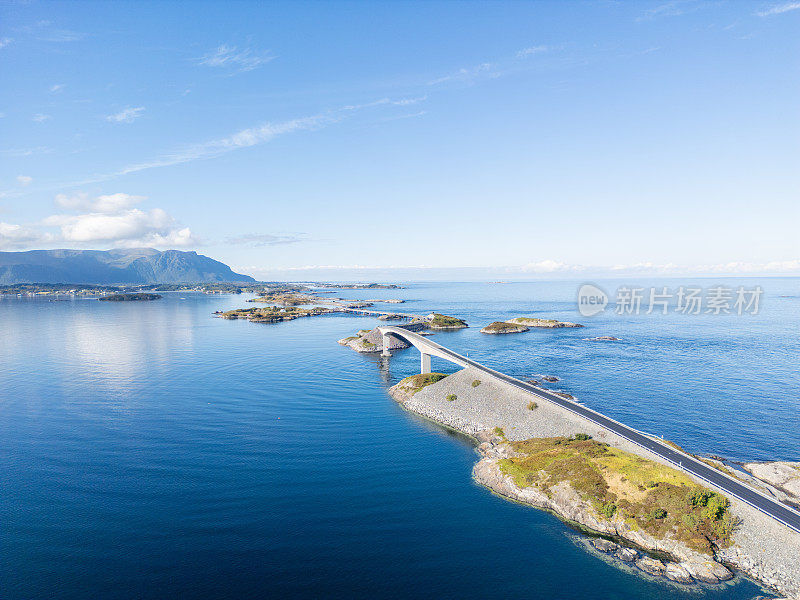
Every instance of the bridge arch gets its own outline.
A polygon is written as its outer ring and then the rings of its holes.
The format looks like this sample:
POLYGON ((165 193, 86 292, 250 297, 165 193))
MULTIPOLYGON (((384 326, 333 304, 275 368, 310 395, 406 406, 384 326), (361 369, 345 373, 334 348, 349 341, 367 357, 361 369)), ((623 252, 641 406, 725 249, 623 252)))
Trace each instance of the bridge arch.
POLYGON ((464 357, 426 338, 401 327, 393 326, 380 326, 376 329, 380 331, 383 337, 383 356, 391 356, 389 349, 389 338, 394 337, 412 345, 420 351, 421 355, 421 364, 420 373, 431 373, 431 357, 434 356, 441 358, 457 365, 463 368, 471 365, 470 362, 464 357))

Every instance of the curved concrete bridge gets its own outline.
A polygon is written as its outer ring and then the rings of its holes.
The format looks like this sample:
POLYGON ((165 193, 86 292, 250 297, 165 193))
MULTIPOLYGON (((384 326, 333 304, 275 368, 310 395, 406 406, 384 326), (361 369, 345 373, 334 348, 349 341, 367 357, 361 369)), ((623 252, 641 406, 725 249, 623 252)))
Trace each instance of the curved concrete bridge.
POLYGON ((800 533, 800 512, 760 492, 748 484, 710 466, 690 455, 588 408, 548 391, 494 370, 452 351, 426 338, 401 327, 393 326, 379 326, 378 330, 383 334, 383 356, 390 356, 388 340, 389 335, 414 345, 421 352, 421 373, 431 373, 431 357, 436 356, 464 368, 470 367, 541 399, 553 403, 602 427, 657 455, 674 466, 710 484, 753 507, 795 531, 800 533))

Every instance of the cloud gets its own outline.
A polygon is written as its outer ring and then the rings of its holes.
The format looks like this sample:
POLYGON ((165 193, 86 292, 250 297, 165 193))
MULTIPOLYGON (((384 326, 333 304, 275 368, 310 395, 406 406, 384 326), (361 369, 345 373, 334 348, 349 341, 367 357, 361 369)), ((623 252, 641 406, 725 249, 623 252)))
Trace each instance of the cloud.
POLYGON ((786 3, 775 5, 771 7, 761 11, 754 13, 760 17, 765 17, 784 13, 800 9, 800 2, 786 2, 786 3))
POLYGON ((470 68, 462 68, 455 72, 445 76, 433 80, 427 83, 432 86, 447 82, 456 81, 468 82, 480 77, 496 77, 497 75, 493 70, 494 64, 486 62, 470 68))
POLYGON ((20 185, 25 186, 29 185, 33 180, 33 178, 29 176, 24 175, 20 175, 15 178, 20 185))
POLYGON ((71 210, 86 210, 103 213, 113 214, 130 208, 145 199, 145 197, 131 195, 123 193, 118 193, 107 195, 102 195, 95 198, 89 198, 88 194, 80 192, 71 195, 61 194, 56 195, 55 202, 60 207, 71 210))
POLYGON ((52 118, 50 117, 52 116, 44 114, 38 113, 33 115, 32 119, 33 121, 38 123, 42 123, 52 118))
POLYGON ((235 47, 229 46, 223 44, 197 60, 197 64, 210 67, 225 68, 231 68, 241 72, 250 71, 274 59, 275 57, 266 53, 256 54, 250 49, 239 50, 235 47))
POLYGON ((65 88, 65 84, 55 84, 50 87, 49 90, 50 93, 56 93, 61 91, 65 88))
POLYGON ((532 273, 549 273, 575 271, 583 270, 583 267, 576 265, 569 265, 565 263, 548 259, 540 261, 529 263, 521 267, 521 271, 532 273))
POLYGON ((46 235, 39 231, 19 225, 0 222, 0 249, 15 249, 28 247, 47 242, 46 235))
POLYGON ((76 212, 51 215, 34 226, 25 226, 6 223, 0 224, 0 248, 17 248, 56 243, 65 243, 76 246, 109 245, 116 247, 184 247, 198 244, 189 228, 178 226, 174 218, 161 208, 146 210, 131 207, 145 198, 122 193, 106 195, 90 198, 87 194, 79 193, 70 196, 59 194, 55 200, 57 205, 76 212))
POLYGON ((206 158, 215 157, 242 148, 254 146, 271 140, 277 136, 297 131, 314 129, 328 123, 334 122, 338 119, 330 115, 318 115, 309 117, 300 118, 280 123, 266 123, 257 127, 244 129, 227 137, 214 140, 190 146, 176 152, 148 161, 127 166, 117 172, 89 179, 80 183, 93 183, 149 169, 175 165, 206 158))
POLYGON ((0 154, 5 156, 20 157, 25 157, 37 154, 44 154, 52 152, 52 148, 42 146, 31 148, 16 148, 0 150, 0 154))
POLYGON ((286 235, 266 234, 257 234, 253 233, 229 237, 225 240, 227 244, 258 246, 266 246, 290 244, 301 242, 303 238, 303 234, 290 234, 286 235))
POLYGON ((13 40, 12 39, 7 37, 2 37, 4 38, 0 38, 0 49, 1 49, 11 44, 13 40))
MULTIPOLYGON (((85 37, 84 34, 78 32, 67 30, 52 30, 41 35, 36 39, 43 41, 58 43, 81 41, 85 37)), ((45 26, 49 25, 49 22, 39 22, 40 25, 45 26)))
POLYGON ((115 114, 108 115, 104 118, 109 122, 120 123, 130 123, 139 117, 145 111, 145 107, 129 107, 115 114))
POLYGON ((532 55, 546 52, 550 49, 546 46, 542 45, 540 46, 535 46, 526 48, 521 50, 516 53, 516 58, 525 58, 532 55))
MULTIPOLYGON (((243 129, 229 136, 183 147, 169 153, 141 162, 128 165, 114 172, 92 176, 80 181, 61 184, 60 188, 86 185, 106 181, 129 174, 151 169, 166 167, 219 156, 236 150, 266 143, 279 136, 302 131, 312 131, 339 122, 348 117, 347 113, 351 113, 367 108, 381 106, 402 106, 414 104, 423 101, 426 96, 394 100, 385 98, 359 105, 349 105, 314 115, 278 122, 267 122, 254 127, 243 129)), ((417 114, 410 116, 421 116, 417 114)))

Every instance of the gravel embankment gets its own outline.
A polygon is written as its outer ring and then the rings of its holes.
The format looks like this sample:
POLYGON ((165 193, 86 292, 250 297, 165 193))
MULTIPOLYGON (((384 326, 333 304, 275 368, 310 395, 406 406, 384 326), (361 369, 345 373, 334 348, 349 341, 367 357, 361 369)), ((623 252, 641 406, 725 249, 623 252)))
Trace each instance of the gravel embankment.
MULTIPOLYGON (((394 395, 409 410, 482 440, 488 439, 495 427, 501 427, 509 440, 522 440, 537 437, 571 436, 577 433, 584 433, 618 448, 668 466, 673 466, 654 454, 556 405, 499 381, 489 378, 483 373, 467 368, 421 390, 411 397, 400 397, 395 391, 394 395), (535 402, 537 407, 532 410, 528 408, 530 402, 535 402), (477 386, 472 386, 475 380, 481 381, 477 386), (446 400, 453 395, 457 396, 455 400, 446 400)), ((718 553, 718 559, 739 569, 787 597, 800 599, 800 535, 741 501, 731 498, 731 512, 742 521, 733 534, 734 546, 718 553)), ((724 493, 699 479, 697 483, 724 493)))

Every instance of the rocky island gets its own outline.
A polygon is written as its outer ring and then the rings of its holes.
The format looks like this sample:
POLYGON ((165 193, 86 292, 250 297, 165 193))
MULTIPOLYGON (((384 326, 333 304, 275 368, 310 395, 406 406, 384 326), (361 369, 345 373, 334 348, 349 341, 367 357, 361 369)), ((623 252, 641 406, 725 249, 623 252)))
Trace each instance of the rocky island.
POLYGON ((523 325, 532 328, 576 328, 583 327, 583 325, 570 322, 563 322, 553 319, 546 319, 531 317, 517 317, 506 321, 507 323, 523 325))
POLYGON ((431 313, 425 317, 425 321, 428 323, 428 327, 435 330, 452 330, 465 328, 469 326, 463 319, 438 313, 431 313))
POLYGON ((596 536, 590 544, 593 549, 619 561, 629 563, 648 575, 662 577, 682 584, 722 582, 733 577, 729 567, 738 568, 782 594, 800 598, 800 535, 735 498, 730 500, 722 492, 667 464, 662 458, 545 399, 531 400, 533 396, 496 379, 487 379, 481 372, 468 367, 449 376, 433 373, 408 377, 389 389, 390 395, 407 409, 474 438, 480 458, 472 473, 476 481, 502 496, 552 512, 596 536))
POLYGON ((260 308, 238 309, 227 311, 218 311, 214 313, 215 316, 225 319, 245 319, 251 322, 258 323, 273 323, 293 320, 298 318, 316 316, 326 314, 333 312, 331 309, 322 307, 309 308, 309 309, 290 306, 283 308, 275 306, 260 308))
POLYGON ((481 333, 490 334, 507 334, 524 332, 530 330, 527 326, 515 323, 496 321, 484 327, 480 330, 481 333))

